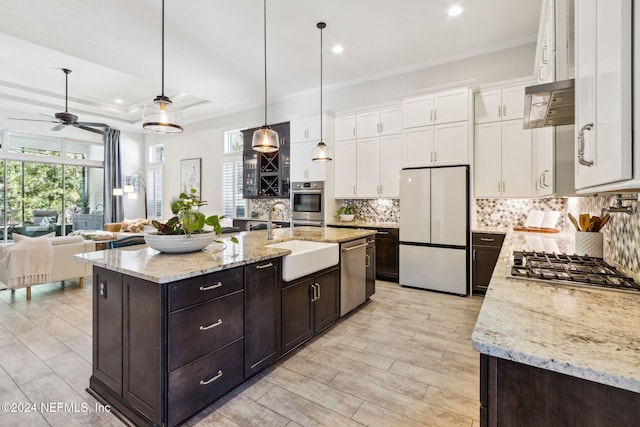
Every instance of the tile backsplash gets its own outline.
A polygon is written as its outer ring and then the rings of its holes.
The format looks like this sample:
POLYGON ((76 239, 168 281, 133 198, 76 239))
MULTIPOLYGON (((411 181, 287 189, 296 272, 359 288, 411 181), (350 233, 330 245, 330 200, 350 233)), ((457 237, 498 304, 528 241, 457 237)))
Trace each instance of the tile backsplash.
POLYGON ((556 227, 563 231, 566 229, 566 210, 567 198, 520 199, 476 199, 476 226, 480 227, 511 228, 514 226, 521 226, 525 223, 528 213, 533 210, 550 211, 559 211, 561 215, 556 227))
POLYGON ((343 205, 355 206, 358 210, 358 216, 360 220, 372 222, 398 222, 399 218, 399 199, 349 199, 343 201, 343 205))
MULTIPOLYGON (((270 199, 266 200, 260 199, 250 199, 250 208, 248 217, 254 217, 252 214, 255 214, 256 217, 266 218, 268 214, 269 207, 274 203, 278 201, 284 202, 288 206, 290 206, 290 201, 287 197, 287 199, 270 199)), ((289 217, 289 215, 286 208, 281 205, 279 205, 274 208, 274 212, 272 214, 272 218, 278 220, 287 220, 289 217)))

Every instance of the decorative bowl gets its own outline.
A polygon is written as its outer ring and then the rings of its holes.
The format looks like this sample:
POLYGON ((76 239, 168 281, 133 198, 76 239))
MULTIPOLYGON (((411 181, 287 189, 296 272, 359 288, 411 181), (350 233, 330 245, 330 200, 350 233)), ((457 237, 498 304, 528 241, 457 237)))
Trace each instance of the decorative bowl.
POLYGON ((353 214, 341 214, 340 217, 341 221, 344 222, 349 222, 354 220, 355 215, 353 214))
POLYGON ((213 243, 217 236, 214 232, 209 233, 195 234, 189 235, 164 235, 148 233, 144 235, 145 241, 149 247, 164 253, 186 253, 200 251, 210 244, 213 243))

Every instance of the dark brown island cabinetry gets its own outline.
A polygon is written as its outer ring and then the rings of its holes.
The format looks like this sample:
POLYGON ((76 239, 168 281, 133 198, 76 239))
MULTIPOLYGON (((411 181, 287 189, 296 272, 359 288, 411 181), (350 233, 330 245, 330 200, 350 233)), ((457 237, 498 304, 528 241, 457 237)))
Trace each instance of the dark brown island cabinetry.
POLYGON ((505 235, 496 233, 486 233, 472 232, 472 289, 473 293, 484 294, 488 287, 504 241, 505 235))
POLYGON ((244 147, 243 154, 243 198, 247 199, 256 198, 289 198, 290 182, 290 155, 289 122, 277 123, 269 126, 278 133, 280 146, 277 152, 262 153, 252 150, 253 132, 259 128, 249 129, 242 131, 244 147))
POLYGON ((245 378, 248 378, 272 363, 281 356, 281 302, 280 298, 281 278, 281 259, 266 261, 244 267, 245 275, 245 378))
POLYGON ((378 228, 375 235, 376 257, 376 278, 382 280, 398 282, 399 278, 399 229, 395 228, 378 228))
POLYGON ((538 427, 543 426, 566 427, 591 426, 595 427, 606 426, 625 427, 638 426, 640 418, 640 394, 603 384, 487 355, 480 354, 480 420, 481 427, 538 427))
POLYGON ((282 349, 283 355, 296 347, 337 320, 339 316, 339 267, 335 266, 321 271, 312 276, 308 276, 289 282, 283 282, 281 291, 282 299, 282 349))
POLYGON ((93 370, 89 391, 100 400, 106 402, 136 425, 176 425, 187 419, 275 360, 280 356, 280 293, 281 257, 166 284, 159 284, 94 266, 94 304, 93 370))

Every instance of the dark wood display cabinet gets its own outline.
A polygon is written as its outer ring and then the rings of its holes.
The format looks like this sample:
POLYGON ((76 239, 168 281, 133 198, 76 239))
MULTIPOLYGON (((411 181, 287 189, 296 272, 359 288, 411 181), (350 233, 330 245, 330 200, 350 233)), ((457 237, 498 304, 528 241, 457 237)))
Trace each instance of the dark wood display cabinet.
POLYGON ((248 129, 243 131, 244 148, 243 153, 243 198, 249 199, 254 198, 289 198, 290 182, 290 143, 289 122, 278 123, 269 126, 278 133, 280 146, 278 151, 270 153, 259 153, 252 149, 253 132, 259 128, 248 129))
POLYGON ((496 233, 484 233, 474 232, 472 235, 472 292, 478 294, 485 294, 490 281, 501 250, 505 235, 496 233))
POLYGON ((509 427, 513 426, 526 427, 553 426, 561 427, 596 426, 636 427, 640 418, 640 394, 618 388, 528 365, 491 356, 480 354, 480 426, 485 427, 509 427))
POLYGON ((339 317, 339 267, 335 266, 321 271, 315 274, 288 282, 282 282, 281 296, 282 310, 282 351, 284 355, 336 321, 339 317))

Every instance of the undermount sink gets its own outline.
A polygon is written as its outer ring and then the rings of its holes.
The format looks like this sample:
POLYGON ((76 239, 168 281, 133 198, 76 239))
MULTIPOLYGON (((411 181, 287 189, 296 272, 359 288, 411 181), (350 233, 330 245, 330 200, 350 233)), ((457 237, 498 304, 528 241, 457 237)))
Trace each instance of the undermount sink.
POLYGON ((339 245, 336 243, 328 243, 298 240, 292 240, 268 245, 265 247, 291 250, 291 254, 284 256, 282 266, 282 277, 284 281, 290 281, 338 264, 339 260, 339 245))

